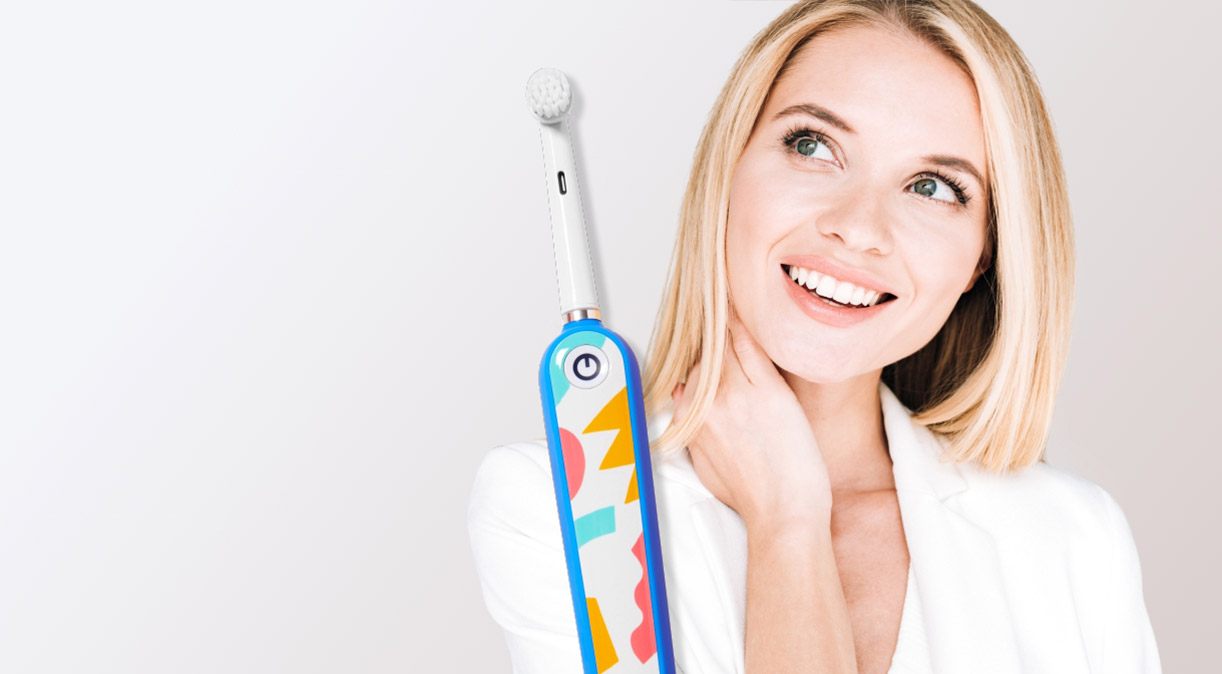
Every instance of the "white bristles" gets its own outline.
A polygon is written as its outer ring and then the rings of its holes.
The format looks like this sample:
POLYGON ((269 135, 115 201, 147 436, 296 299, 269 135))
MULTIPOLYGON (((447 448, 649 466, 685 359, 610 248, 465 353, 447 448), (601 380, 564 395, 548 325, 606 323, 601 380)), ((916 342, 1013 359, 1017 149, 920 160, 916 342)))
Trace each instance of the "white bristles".
POLYGON ((569 111, 572 100, 570 85, 564 73, 554 68, 540 68, 529 77, 526 89, 526 99, 532 112, 541 123, 550 124, 560 121, 569 111))

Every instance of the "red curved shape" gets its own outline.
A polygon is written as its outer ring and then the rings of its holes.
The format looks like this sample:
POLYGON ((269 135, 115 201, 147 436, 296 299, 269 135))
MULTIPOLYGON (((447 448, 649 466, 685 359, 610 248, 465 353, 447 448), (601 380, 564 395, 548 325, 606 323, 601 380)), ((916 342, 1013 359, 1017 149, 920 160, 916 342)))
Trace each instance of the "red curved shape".
POLYGON ((656 645, 649 589, 642 531, 633 547, 632 551, 642 567, 642 578, 634 590, 634 596, 635 602, 642 612, 643 620, 633 631, 630 638, 632 650, 639 661, 645 663, 656 654, 656 645))

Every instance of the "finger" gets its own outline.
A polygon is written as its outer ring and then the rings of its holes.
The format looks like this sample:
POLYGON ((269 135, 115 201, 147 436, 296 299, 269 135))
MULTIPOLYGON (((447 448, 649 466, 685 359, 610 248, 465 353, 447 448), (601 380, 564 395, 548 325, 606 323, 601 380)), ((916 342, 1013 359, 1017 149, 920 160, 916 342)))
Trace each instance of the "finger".
POLYGON ((672 420, 675 424, 682 419, 683 415, 681 407, 684 385, 681 382, 674 387, 671 394, 673 403, 672 407, 673 412, 672 416, 672 420))
POLYGON ((725 339, 723 347, 723 359, 721 379, 719 388, 723 389, 729 387, 741 386, 750 384, 750 380, 738 360, 733 344, 734 336, 730 327, 730 332, 725 339))
POLYGON ((776 366, 750 334, 736 312, 731 311, 730 319, 732 342, 739 363, 746 377, 753 383, 761 383, 780 376, 776 366))
POLYGON ((733 376, 740 378, 747 383, 754 383, 753 378, 741 360, 737 343, 742 337, 744 331, 741 323, 738 319, 736 313, 731 305, 727 320, 728 335, 726 342, 726 363, 725 368, 732 371, 733 376))

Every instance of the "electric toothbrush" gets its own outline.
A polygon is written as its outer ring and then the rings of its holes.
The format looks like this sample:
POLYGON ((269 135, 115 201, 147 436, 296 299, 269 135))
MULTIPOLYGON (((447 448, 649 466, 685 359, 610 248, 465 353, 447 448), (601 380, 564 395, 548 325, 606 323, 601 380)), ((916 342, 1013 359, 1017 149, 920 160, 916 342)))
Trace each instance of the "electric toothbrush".
POLYGON ((574 97, 566 76, 559 70, 544 67, 531 74, 526 87, 527 102, 539 122, 563 328, 544 353, 538 374, 554 488, 585 674, 644 672, 674 674, 675 670, 641 380, 637 358, 624 340, 601 323, 576 171, 575 152, 565 123, 574 97))

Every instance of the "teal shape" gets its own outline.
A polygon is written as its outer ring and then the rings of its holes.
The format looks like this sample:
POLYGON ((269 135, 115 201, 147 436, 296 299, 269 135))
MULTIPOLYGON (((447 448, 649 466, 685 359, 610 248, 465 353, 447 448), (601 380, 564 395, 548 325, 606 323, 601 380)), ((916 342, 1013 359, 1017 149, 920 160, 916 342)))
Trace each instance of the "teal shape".
POLYGON ((608 506, 589 513, 575 521, 575 529, 578 548, 588 541, 614 532, 616 527, 615 522, 615 506, 608 506))

